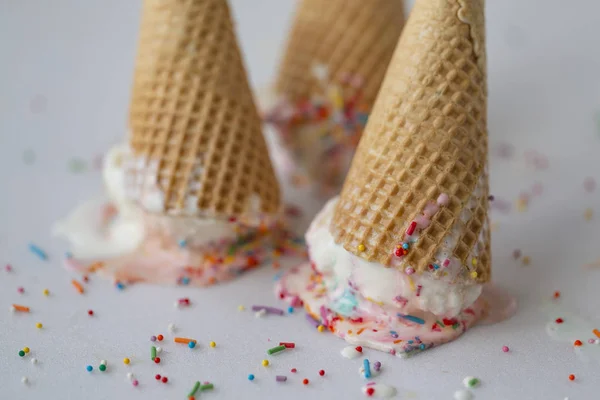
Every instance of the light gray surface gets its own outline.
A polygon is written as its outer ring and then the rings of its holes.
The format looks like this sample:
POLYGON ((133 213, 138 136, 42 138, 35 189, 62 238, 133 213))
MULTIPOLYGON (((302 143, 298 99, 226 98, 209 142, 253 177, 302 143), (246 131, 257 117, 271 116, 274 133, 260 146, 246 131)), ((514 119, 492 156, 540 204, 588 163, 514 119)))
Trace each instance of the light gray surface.
MULTIPOLYGON (((279 304, 272 294, 272 270, 266 267, 235 282, 203 290, 164 288, 137 285, 119 293, 107 282, 94 278, 85 296, 78 295, 70 285, 70 274, 60 267, 65 244, 49 237, 50 225, 78 203, 102 191, 99 172, 71 174, 66 166, 74 156, 89 162, 123 135, 132 73, 140 1, 106 0, 0 0, 0 263, 10 262, 16 270, 11 275, 0 269, 0 398, 25 398, 148 399, 183 398, 196 379, 213 381, 218 389, 200 398, 362 399, 358 360, 347 361, 338 354, 344 343, 333 336, 314 332, 300 315, 256 319, 250 312, 238 313, 237 304, 279 304), (194 351, 169 343, 159 367, 149 361, 150 334, 166 333, 170 321, 181 327, 180 334, 197 338, 200 346, 194 351), (279 340, 296 341, 298 349, 274 357, 268 370, 260 365, 266 349, 279 340), (50 252, 51 262, 40 262, 26 248, 32 240, 50 252), (8 305, 14 302, 30 305, 34 312, 29 315, 10 315, 8 305), (186 310, 174 310, 172 302, 187 295, 194 305, 186 310), (134 389, 124 378, 129 369, 140 379, 140 387, 134 389), (35 164, 28 166, 22 160, 27 148, 36 152, 35 164), (109 372, 103 374, 96 370, 100 359, 109 360, 109 372), (169 376, 169 385, 156 382, 153 377, 156 372, 169 376), (16 353, 26 345, 33 353, 23 360, 16 353), (288 383, 275 384, 274 375, 288 374, 288 383), (127 355, 133 360, 131 367, 125 367, 120 360, 127 355), (93 375, 84 371, 87 363, 95 366, 93 375), (251 384, 245 377, 251 372, 258 378, 251 384), (19 380, 26 375, 31 383, 26 388, 19 380), (44 287, 53 293, 48 299, 41 295, 44 287), (319 368, 328 371, 324 379, 316 375, 319 368), (305 376, 312 381, 307 388, 300 383, 305 376), (34 326, 39 320, 46 327, 40 332, 34 326), (85 310, 94 309, 96 316, 89 319, 85 310), (217 349, 207 348, 210 340, 217 341, 217 349), (30 365, 32 355, 40 360, 37 366, 30 365), (25 287, 25 295, 17 294, 17 286, 25 287)), ((600 107, 600 42, 600 3, 580 0, 488 0, 489 121, 492 149, 502 141, 515 145, 515 156, 510 162, 492 155, 492 193, 514 203, 510 214, 494 213, 493 253, 495 282, 509 288, 521 303, 517 316, 501 325, 476 328, 456 342, 404 361, 369 350, 368 358, 383 361, 385 371, 379 379, 418 399, 450 399, 465 375, 477 375, 484 384, 473 392, 477 399, 596 399, 600 384, 599 365, 581 363, 568 345, 552 342, 545 333, 540 303, 557 289, 562 291, 564 304, 572 310, 599 319, 597 293, 600 271, 582 267, 600 256, 597 244, 600 224, 582 219, 585 207, 597 208, 600 193, 585 194, 582 183, 586 176, 598 177, 600 141, 594 115, 600 107), (543 184, 543 195, 532 198, 528 211, 516 212, 514 202, 520 192, 529 190, 534 182, 543 184), (527 167, 522 154, 530 148, 548 156, 549 169, 539 172, 527 167), (512 260, 511 253, 517 247, 533 261, 527 268, 512 260), (507 355, 500 351, 504 344, 512 349, 507 355), (567 380, 570 373, 578 375, 575 383, 567 380)), ((253 85, 264 86, 272 75, 292 7, 288 0, 237 0, 232 2, 253 85)), ((301 196, 292 195, 296 202, 305 202, 301 196)))

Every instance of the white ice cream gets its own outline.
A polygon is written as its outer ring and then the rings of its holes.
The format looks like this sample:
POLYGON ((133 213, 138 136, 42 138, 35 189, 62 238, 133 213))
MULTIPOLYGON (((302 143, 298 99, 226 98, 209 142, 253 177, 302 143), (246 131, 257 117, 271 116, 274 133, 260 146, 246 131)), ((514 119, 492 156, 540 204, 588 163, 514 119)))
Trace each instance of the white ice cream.
MULTIPOLYGON (((163 211, 164 195, 156 184, 156 168, 146 165, 146 174, 140 178, 146 180, 146 189, 141 200, 144 210, 134 201, 128 188, 126 166, 132 163, 143 164, 143 161, 135 159, 127 145, 122 144, 113 147, 107 154, 104 161, 103 178, 108 198, 117 211, 109 224, 103 222, 107 201, 103 198, 92 200, 78 207, 65 219, 57 223, 54 229, 55 234, 63 236, 71 243, 71 251, 74 257, 84 259, 114 257, 133 252, 145 239, 148 228, 160 228, 175 241, 182 241, 197 246, 223 240, 234 240, 237 236, 235 225, 226 221, 207 218, 192 218, 181 216, 168 216, 149 213, 163 211)), ((249 209, 259 209, 261 205, 250 199, 249 209)))
POLYGON ((383 306, 397 307, 399 312, 409 313, 416 310, 427 311, 439 316, 452 318, 475 302, 482 292, 482 285, 470 284, 452 283, 447 279, 415 274, 409 275, 396 268, 387 268, 377 263, 369 262, 349 252, 335 242, 329 228, 338 197, 330 200, 313 221, 306 235, 310 257, 317 269, 325 275, 328 288, 333 295, 343 293, 348 287, 348 281, 352 282, 362 297, 383 306))

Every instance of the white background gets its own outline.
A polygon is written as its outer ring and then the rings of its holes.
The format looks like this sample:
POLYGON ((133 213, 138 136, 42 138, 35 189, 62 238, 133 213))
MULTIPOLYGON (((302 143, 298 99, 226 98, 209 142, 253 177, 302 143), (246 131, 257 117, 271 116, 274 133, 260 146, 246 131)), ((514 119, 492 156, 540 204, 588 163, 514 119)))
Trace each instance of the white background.
MULTIPOLYGON (((51 224, 82 201, 102 191, 100 174, 91 168, 91 161, 124 135, 141 0, 0 0, 0 263, 11 262, 15 271, 9 274, 0 269, 0 399, 166 399, 183 399, 196 379, 213 381, 218 389, 199 398, 362 399, 358 360, 348 361, 338 354, 344 343, 331 335, 316 333, 300 315, 256 319, 251 312, 237 312, 237 304, 279 304, 272 294, 273 269, 266 267, 234 282, 202 290, 136 285, 119 293, 110 283, 94 277, 83 297, 70 286, 70 274, 60 266, 66 243, 50 238, 51 224), (193 351, 167 342, 160 367, 149 361, 150 335, 166 332, 170 321, 180 327, 179 334, 199 339, 199 347, 193 351), (299 348, 274 357, 268 370, 259 365, 267 349, 277 340, 295 341, 299 348), (31 240, 48 250, 50 261, 41 262, 26 249, 31 240), (30 315, 11 315, 7 309, 13 301, 31 306, 30 315), (74 157, 86 161, 87 172, 74 175, 67 166, 74 157), (194 303, 189 309, 175 310, 172 302, 187 295, 194 303), (135 389, 124 378, 131 369, 141 382, 135 389), (169 376, 170 384, 157 383, 153 377, 156 372, 169 376), (36 153, 34 165, 24 164, 24 151, 36 153), (109 360, 109 372, 98 372, 99 359, 109 360), (23 360, 16 353, 25 345, 33 352, 23 360), (288 374, 288 382, 280 385, 273 380, 276 374, 288 374), (134 361, 128 368, 120 362, 126 355, 134 361), (87 363, 96 367, 92 375, 84 371, 87 363), (328 371, 325 379, 316 375, 319 368, 328 371), (29 387, 19 383, 22 376, 30 378, 29 387), (206 347, 210 340, 218 342, 216 350, 206 347), (250 372, 257 376, 252 384, 245 378, 250 372), (307 388, 300 383, 305 376, 312 381, 307 388), (36 367, 27 361, 34 356, 40 360, 36 367), (51 289, 51 297, 41 296, 44 288, 51 289), (25 287, 25 295, 17 294, 17 286, 25 287), (40 331, 34 327, 39 320, 45 327, 40 331), (85 312, 94 309, 93 319, 85 312)), ((582 214, 588 206, 598 213, 599 190, 587 194, 582 185, 586 176, 599 178, 600 134, 596 115, 600 107, 600 3, 590 0, 488 0, 487 25, 492 192, 512 205, 509 213, 492 212, 496 228, 493 234, 494 280, 517 297, 520 304, 517 316, 502 324, 474 329, 457 341, 405 361, 369 350, 368 358, 383 361, 384 371, 379 380, 398 387, 401 398, 450 399, 465 375, 476 375, 484 384, 473 392, 477 399, 597 399, 600 365, 580 362, 568 344, 554 342, 546 335, 540 305, 560 289, 565 307, 600 321, 598 309, 600 270, 584 266, 600 257, 598 218, 586 223, 582 214), (543 194, 532 198, 527 210, 519 213, 514 206, 519 193, 530 190, 535 181, 543 185, 543 194), (527 165, 524 154, 530 149, 546 156, 550 167, 540 171, 527 165), (494 151, 502 142, 514 145, 514 156, 508 161, 494 151), (532 259, 528 267, 512 259, 512 251, 517 248, 532 259), (500 352, 503 344, 512 348, 509 354, 500 352), (567 379, 569 373, 578 376, 574 383, 567 379)), ((239 34, 254 87, 264 86, 271 80, 294 3, 290 0, 234 0, 233 4, 239 34)), ((309 203, 300 193, 287 195, 302 206, 309 203)), ((308 206, 307 219, 317 210, 308 206)))

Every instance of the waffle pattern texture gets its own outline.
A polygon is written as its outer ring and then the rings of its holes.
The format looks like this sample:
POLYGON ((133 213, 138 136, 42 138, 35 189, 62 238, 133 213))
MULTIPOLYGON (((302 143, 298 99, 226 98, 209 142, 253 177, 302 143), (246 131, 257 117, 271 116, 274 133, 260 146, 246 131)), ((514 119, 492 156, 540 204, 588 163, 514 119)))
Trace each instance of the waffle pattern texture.
POLYGON ((252 201, 262 213, 276 213, 280 206, 280 192, 263 135, 261 121, 254 102, 234 30, 232 19, 226 0, 144 0, 129 119, 130 127, 130 145, 136 160, 129 168, 128 186, 133 198, 143 205, 146 194, 157 186, 161 193, 159 213, 189 216, 238 216, 247 212, 252 201))
POLYGON ((481 283, 490 280, 490 238, 488 224, 487 126, 487 98, 483 0, 417 0, 395 52, 370 119, 360 142, 333 218, 331 229, 337 243, 356 255, 368 260, 390 265, 396 246, 402 241, 408 226, 426 207, 444 193, 449 196, 449 203, 432 217, 430 225, 422 230, 403 263, 412 267, 419 273, 427 272, 442 248, 449 245, 448 237, 455 236, 448 254, 461 263, 461 279, 481 283))
POLYGON ((317 64, 326 66, 331 80, 337 82, 344 76, 357 76, 363 79, 363 100, 372 104, 376 96, 402 29, 404 21, 403 0, 301 0, 296 10, 293 24, 288 36, 288 40, 276 83, 276 92, 285 96, 292 102, 311 97, 319 83, 312 71, 317 64))

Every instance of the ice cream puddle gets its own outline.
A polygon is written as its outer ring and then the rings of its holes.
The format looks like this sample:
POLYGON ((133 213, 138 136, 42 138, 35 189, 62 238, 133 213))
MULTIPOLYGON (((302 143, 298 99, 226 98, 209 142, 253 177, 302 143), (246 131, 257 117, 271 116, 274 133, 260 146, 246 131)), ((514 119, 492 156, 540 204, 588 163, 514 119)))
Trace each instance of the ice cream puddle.
POLYGON ((546 325, 546 330, 549 336, 556 341, 569 343, 573 348, 575 353, 582 361, 600 363, 600 323, 577 315, 552 302, 545 305, 543 309, 549 320, 546 325))
POLYGON ((348 359, 353 359, 362 356, 362 351, 357 350, 357 347, 353 346, 348 346, 343 349, 342 348, 341 354, 342 356, 348 359))
MULTIPOLYGON (((409 269, 386 268, 359 258, 335 243, 329 229, 337 198, 333 198, 313 221, 306 236, 311 262, 292 269, 279 280, 276 290, 280 298, 291 300, 300 298, 309 314, 326 326, 332 332, 354 346, 366 346, 403 357, 409 356, 455 339, 478 322, 498 322, 512 315, 516 307, 515 301, 499 289, 487 285, 454 281, 462 265, 457 261, 446 262, 447 258, 433 262, 431 267, 441 274, 438 278, 424 274, 420 275, 409 269)), ((403 244, 417 242, 419 229, 411 221, 403 244)), ((445 196, 441 195, 436 206, 429 205, 428 215, 433 215, 437 208, 444 206, 445 196)), ((341 354, 353 354, 354 347, 346 347, 341 354)), ((410 251, 410 246, 399 245, 403 256, 405 251, 410 251)), ((418 225, 427 224, 427 219, 420 219, 418 225)))
MULTIPOLYGON (((300 246, 277 220, 261 219, 254 221, 243 221, 237 218, 223 219, 195 219, 153 215, 130 200, 127 195, 124 163, 131 155, 128 147, 123 145, 113 148, 106 157, 103 174, 109 199, 99 198, 81 205, 66 218, 56 224, 54 232, 70 241, 71 249, 66 262, 68 267, 84 273, 95 272, 119 282, 130 283, 140 281, 159 283, 203 286, 230 279, 269 260, 276 262, 281 255, 300 252, 300 246)), ((159 208, 162 197, 158 191, 151 197, 159 208)))
POLYGON ((363 393, 370 397, 381 398, 391 398, 393 397, 398 393, 395 387, 386 384, 373 382, 368 382, 362 389, 363 393))

